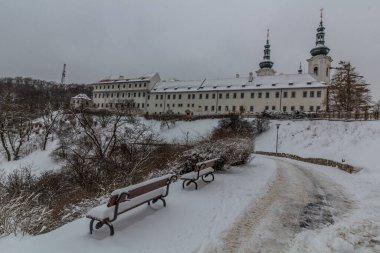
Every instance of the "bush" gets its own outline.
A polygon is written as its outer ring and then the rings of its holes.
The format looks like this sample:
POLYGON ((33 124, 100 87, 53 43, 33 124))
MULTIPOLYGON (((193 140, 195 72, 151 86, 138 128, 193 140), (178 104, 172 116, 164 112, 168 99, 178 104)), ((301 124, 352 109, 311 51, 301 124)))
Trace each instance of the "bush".
POLYGON ((177 158, 173 165, 175 167, 179 170, 186 172, 191 169, 191 167, 195 165, 195 163, 215 158, 220 158, 220 165, 215 169, 221 169, 226 167, 244 164, 249 160, 251 153, 253 149, 253 143, 251 139, 247 138, 226 138, 213 141, 208 141, 200 144, 191 149, 184 152, 181 156, 177 158))
POLYGON ((240 137, 253 138, 255 133, 255 125, 251 122, 244 120, 240 117, 240 115, 235 114, 231 114, 229 118, 225 118, 220 120, 218 126, 213 130, 212 134, 211 139, 220 139, 234 137, 240 137))

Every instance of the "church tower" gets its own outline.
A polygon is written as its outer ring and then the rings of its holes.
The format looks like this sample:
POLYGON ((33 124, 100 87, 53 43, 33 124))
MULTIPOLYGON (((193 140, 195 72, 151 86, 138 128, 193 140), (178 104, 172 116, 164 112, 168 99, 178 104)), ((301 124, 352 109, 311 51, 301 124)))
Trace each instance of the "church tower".
POLYGON ((267 37, 266 44, 264 47, 264 55, 263 60, 259 63, 260 69, 256 71, 257 76, 270 76, 275 74, 276 73, 275 70, 272 69, 273 63, 274 62, 270 61, 270 53, 269 34, 269 28, 267 31, 267 37))
POLYGON ((321 18, 319 27, 317 29, 316 40, 316 44, 314 48, 310 52, 312 56, 310 59, 307 59, 308 63, 308 73, 315 75, 317 80, 323 82, 330 83, 330 70, 332 59, 328 54, 330 50, 325 44, 325 38, 324 40, 325 35, 323 23, 323 9, 321 9, 321 18))

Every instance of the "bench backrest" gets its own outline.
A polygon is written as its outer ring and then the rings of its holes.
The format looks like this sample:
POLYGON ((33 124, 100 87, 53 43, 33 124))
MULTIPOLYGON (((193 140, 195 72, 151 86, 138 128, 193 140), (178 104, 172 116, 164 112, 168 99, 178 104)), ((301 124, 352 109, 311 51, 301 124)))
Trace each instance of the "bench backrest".
POLYGON ((214 167, 216 163, 218 160, 218 158, 214 158, 216 159, 212 159, 205 161, 197 163, 195 167, 195 171, 197 171, 205 169, 210 167, 214 167))
POLYGON ((170 184, 171 178, 167 177, 150 183, 144 184, 140 186, 135 188, 131 185, 132 189, 127 191, 128 192, 123 192, 119 194, 112 194, 107 204, 108 207, 115 205, 118 203, 126 201, 127 199, 131 199, 139 196, 152 191, 166 186, 170 184))

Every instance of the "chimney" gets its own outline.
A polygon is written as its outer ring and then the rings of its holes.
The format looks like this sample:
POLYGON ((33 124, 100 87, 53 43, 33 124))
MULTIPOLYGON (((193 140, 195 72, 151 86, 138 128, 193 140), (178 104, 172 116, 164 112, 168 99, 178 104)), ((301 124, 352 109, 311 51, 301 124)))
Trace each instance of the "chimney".
POLYGON ((236 78, 239 78, 241 76, 238 74, 236 74, 236 78))
POLYGON ((249 80, 247 81, 252 82, 253 80, 253 72, 250 72, 249 75, 249 80))

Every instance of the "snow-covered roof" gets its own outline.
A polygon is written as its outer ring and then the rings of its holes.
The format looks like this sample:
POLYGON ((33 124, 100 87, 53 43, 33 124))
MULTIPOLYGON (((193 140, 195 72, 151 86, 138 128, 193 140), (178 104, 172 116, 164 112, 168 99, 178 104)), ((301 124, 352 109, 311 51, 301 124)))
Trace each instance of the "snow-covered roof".
POLYGON ((73 97, 71 98, 74 99, 79 99, 92 100, 85 94, 79 94, 73 97))
POLYGON ((127 78, 121 75, 119 76, 111 75, 106 77, 99 81, 99 83, 104 83, 123 82, 129 82, 144 81, 148 81, 152 79, 157 73, 155 72, 153 73, 149 73, 139 77, 135 78, 127 78))
POLYGON ((160 81, 153 87, 152 92, 169 92, 204 91, 227 90, 255 90, 259 89, 262 90, 273 89, 304 88, 311 88, 326 87, 326 83, 317 81, 313 75, 307 74, 278 74, 280 75, 266 76, 255 76, 252 82, 248 82, 248 77, 217 79, 208 79, 188 81, 160 81))

